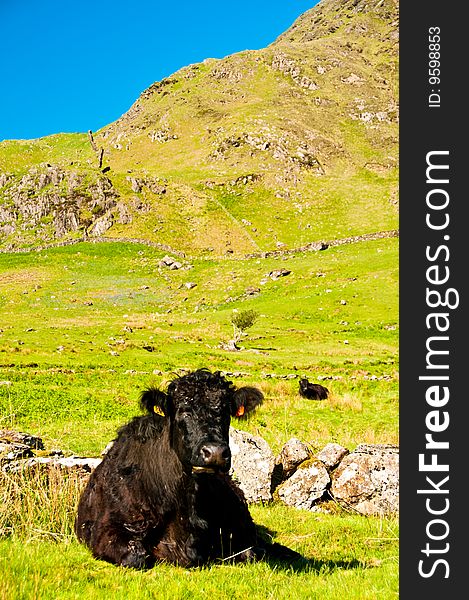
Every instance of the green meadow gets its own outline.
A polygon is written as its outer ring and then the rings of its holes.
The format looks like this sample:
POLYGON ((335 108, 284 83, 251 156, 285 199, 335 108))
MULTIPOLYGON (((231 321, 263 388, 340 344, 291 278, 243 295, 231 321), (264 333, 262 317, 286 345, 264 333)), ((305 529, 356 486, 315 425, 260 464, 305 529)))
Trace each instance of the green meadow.
MULTIPOLYGON (((22 253, 0 253, 0 428, 23 430, 42 437, 47 449, 58 448, 69 454, 97 457, 121 425, 138 412, 138 395, 148 384, 164 385, 180 370, 206 367, 230 373, 234 383, 259 386, 266 401, 249 421, 234 425, 264 437, 276 453, 294 435, 317 451, 332 440, 352 449, 359 443, 398 443, 398 238, 390 238, 332 247, 326 250, 266 258, 202 257, 179 259, 182 267, 174 271, 160 262, 166 253, 150 246, 127 243, 85 243, 22 253), (232 337, 232 312, 253 309, 260 315, 240 343, 242 349, 231 353, 220 346, 232 337), (307 401, 298 395, 298 376, 321 382, 330 390, 330 398, 321 402, 307 401), (282 269, 291 272, 276 279, 268 275, 282 269)), ((255 520, 277 540, 301 552, 308 561, 299 568, 263 563, 238 566, 223 564, 188 570, 161 564, 148 573, 131 572, 96 561, 75 541, 72 526, 81 480, 61 475, 57 481, 13 481, 5 474, 0 522, 0 598, 103 598, 109 596, 131 598, 326 598, 373 599, 398 597, 398 520, 394 517, 362 517, 332 504, 328 514, 302 511, 277 504, 251 507, 255 520)))
POLYGON ((0 254, 0 303, 2 314, 0 345, 2 426, 33 430, 51 444, 77 453, 98 454, 113 435, 116 427, 136 413, 139 393, 149 384, 164 385, 178 370, 203 367, 233 373, 238 382, 259 385, 267 398, 262 408, 247 426, 265 437, 277 451, 293 435, 318 447, 335 440, 352 449, 358 442, 397 442, 398 408, 398 313, 397 239, 384 239, 340 246, 320 252, 308 252, 281 258, 251 259, 183 259, 181 269, 173 270, 160 265, 164 252, 144 245, 112 243, 81 244, 27 253, 0 254), (232 313, 250 308, 260 315, 235 353, 223 350, 219 345, 232 337, 232 313), (308 402, 298 395, 298 376, 322 381, 332 394, 326 402, 308 402), (291 273, 273 280, 268 274, 283 269, 291 273))

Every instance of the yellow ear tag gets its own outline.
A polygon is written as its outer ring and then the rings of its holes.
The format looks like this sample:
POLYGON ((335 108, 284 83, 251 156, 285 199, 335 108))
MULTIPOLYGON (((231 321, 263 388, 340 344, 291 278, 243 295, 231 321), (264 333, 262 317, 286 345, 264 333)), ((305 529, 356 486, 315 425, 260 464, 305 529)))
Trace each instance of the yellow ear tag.
POLYGON ((159 407, 155 406, 154 407, 154 413, 159 415, 164 416, 164 413, 163 412, 159 407))
POLYGON ((245 411, 245 409, 244 405, 241 405, 237 410, 235 417, 240 417, 244 415, 245 411))

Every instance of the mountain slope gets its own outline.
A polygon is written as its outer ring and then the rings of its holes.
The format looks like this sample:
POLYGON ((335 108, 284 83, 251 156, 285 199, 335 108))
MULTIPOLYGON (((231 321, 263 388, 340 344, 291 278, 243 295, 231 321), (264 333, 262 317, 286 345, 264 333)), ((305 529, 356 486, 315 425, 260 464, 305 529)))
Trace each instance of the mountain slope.
POLYGON ((398 132, 398 3, 392 0, 324 0, 301 16, 286 32, 264 50, 240 52, 220 60, 211 59, 182 69, 170 77, 147 88, 124 116, 93 134, 65 134, 24 142, 0 143, 0 227, 0 241, 4 247, 41 244, 56 240, 101 236, 135 238, 166 244, 188 253, 243 253, 301 246, 310 242, 397 228, 398 132))

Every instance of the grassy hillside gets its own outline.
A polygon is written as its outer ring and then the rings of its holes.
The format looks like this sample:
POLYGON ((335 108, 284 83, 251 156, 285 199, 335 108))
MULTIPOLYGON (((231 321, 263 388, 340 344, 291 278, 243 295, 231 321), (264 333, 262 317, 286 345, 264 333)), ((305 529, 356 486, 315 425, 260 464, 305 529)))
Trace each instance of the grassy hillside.
POLYGON ((397 228, 398 135, 397 58, 398 6, 393 0, 323 1, 298 19, 292 28, 263 50, 241 52, 219 60, 211 59, 184 68, 145 90, 125 115, 94 134, 59 134, 38 140, 1 142, 0 150, 0 243, 5 247, 36 245, 62 239, 101 235, 144 239, 173 246, 187 253, 239 254, 301 245, 311 242, 397 228))

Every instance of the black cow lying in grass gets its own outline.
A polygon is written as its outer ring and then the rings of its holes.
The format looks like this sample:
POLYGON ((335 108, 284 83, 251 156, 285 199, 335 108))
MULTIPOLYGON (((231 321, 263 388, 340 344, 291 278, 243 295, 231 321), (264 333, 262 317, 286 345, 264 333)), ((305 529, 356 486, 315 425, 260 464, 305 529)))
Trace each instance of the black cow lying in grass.
POLYGON ((307 378, 302 378, 299 382, 299 391, 300 395, 308 399, 317 400, 322 400, 327 399, 329 394, 329 390, 325 387, 319 384, 310 383, 307 378))
POLYGON ((254 387, 236 388, 219 373, 201 369, 171 381, 165 393, 157 389, 146 390, 141 397, 141 406, 149 413, 145 416, 136 417, 120 429, 112 447, 92 474, 80 499, 75 527, 78 538, 89 547, 95 557, 119 565, 141 569, 150 567, 161 560, 185 566, 201 565, 217 559, 244 561, 266 557, 282 560, 294 560, 301 558, 299 554, 279 544, 266 542, 259 536, 242 492, 227 474, 230 468, 229 428, 231 416, 244 417, 262 402, 262 393, 254 387))

